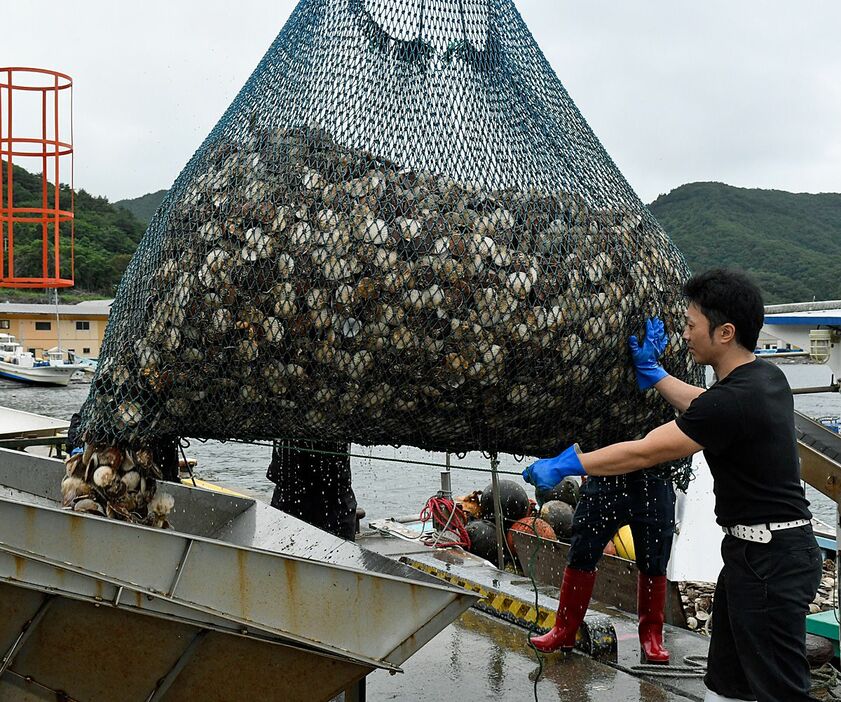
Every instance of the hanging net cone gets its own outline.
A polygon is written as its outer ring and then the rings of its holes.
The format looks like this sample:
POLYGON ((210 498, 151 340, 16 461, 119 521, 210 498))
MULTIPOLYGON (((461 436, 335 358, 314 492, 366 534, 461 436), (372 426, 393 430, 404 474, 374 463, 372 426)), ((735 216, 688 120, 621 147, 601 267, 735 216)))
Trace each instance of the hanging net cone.
MULTIPOLYGON (((683 327, 681 286, 688 274, 685 261, 607 155, 555 75, 510 0, 303 0, 233 103, 183 170, 150 224, 118 291, 82 424, 89 442, 138 446, 160 437, 259 440, 281 437, 364 444, 400 444, 435 450, 551 455, 574 439, 587 449, 634 437, 674 417, 655 391, 637 392, 626 340, 652 315, 660 315, 673 333, 683 327)), ((666 370, 695 384, 702 378, 676 333, 663 359, 666 370)))

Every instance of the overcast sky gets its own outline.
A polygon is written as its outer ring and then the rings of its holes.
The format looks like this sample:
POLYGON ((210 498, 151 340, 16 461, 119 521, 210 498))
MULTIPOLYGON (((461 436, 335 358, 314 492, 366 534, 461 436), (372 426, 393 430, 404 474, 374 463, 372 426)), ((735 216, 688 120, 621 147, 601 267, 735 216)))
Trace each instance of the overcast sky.
MULTIPOLYGON (((744 187, 774 188, 798 192, 841 192, 841 3, 836 0, 577 0, 517 0, 517 6, 563 84, 628 180, 646 203, 686 182, 713 180, 744 187)), ((142 3, 111 0, 81 0, 60 3, 48 0, 0 0, 4 25, 0 53, 0 65, 48 67, 70 74, 74 81, 75 186, 114 201, 169 187, 249 76, 297 3, 291 0, 146 0, 142 3)))

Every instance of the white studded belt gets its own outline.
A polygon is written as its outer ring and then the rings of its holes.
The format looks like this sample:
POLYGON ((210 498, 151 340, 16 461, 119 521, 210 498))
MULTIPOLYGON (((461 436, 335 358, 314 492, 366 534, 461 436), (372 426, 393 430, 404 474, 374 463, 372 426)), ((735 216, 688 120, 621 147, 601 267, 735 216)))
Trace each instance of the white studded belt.
POLYGON ((772 536, 771 532, 805 526, 810 524, 810 520, 804 519, 785 522, 780 522, 766 523, 751 525, 736 525, 729 527, 721 527, 725 533, 740 539, 761 543, 766 543, 771 541, 772 536))

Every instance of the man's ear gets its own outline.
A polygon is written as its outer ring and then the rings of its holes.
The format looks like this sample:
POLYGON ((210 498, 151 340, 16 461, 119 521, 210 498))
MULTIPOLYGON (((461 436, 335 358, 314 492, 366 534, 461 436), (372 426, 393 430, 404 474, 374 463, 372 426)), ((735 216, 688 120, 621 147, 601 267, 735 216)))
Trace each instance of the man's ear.
POLYGON ((735 326, 731 323, 727 322, 718 326, 716 332, 719 336, 721 343, 728 343, 735 342, 735 326))

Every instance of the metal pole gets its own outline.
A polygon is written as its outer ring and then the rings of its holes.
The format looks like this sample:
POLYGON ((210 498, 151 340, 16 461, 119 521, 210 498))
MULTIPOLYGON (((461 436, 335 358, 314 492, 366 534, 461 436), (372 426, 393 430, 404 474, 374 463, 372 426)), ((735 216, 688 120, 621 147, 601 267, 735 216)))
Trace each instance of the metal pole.
MULTIPOLYGON (((836 603, 835 612, 836 620, 839 620, 838 611, 841 606, 841 577, 839 577, 841 561, 841 546, 839 546, 839 538, 841 538, 841 504, 837 503, 836 512, 836 559, 835 563, 836 595, 836 603)), ((841 641, 841 622, 839 622, 839 641, 841 641)))
POLYGON ((841 385, 836 382, 828 386, 819 386, 796 388, 792 389, 792 394, 794 395, 818 393, 831 393, 841 391, 841 385))
POLYGON ((0 661, 0 678, 12 664, 18 652, 43 619, 54 598, 51 596, 46 596, 43 600, 34 616, 24 624, 18 636, 11 646, 0 661))
POLYGON ((492 453, 490 458, 492 478, 492 485, 494 509, 494 520, 496 531, 498 566, 500 569, 504 569, 504 537, 505 539, 498 472, 499 461, 496 453, 492 453))
POLYGON ((452 499, 451 472, 451 456, 450 452, 446 452, 446 467, 444 471, 441 471, 441 489, 442 497, 449 499, 452 499))
POLYGON ((163 678, 159 680, 155 688, 150 693, 145 702, 156 702, 162 700, 176 679, 189 662, 201 644, 209 633, 207 629, 201 629, 192 640, 163 678))
MULTIPOLYGON (((60 322, 59 311, 58 292, 58 288, 55 288, 54 291, 55 309, 56 313, 57 333, 57 348, 61 351, 61 343, 60 322)), ((62 358, 63 361, 63 355, 62 358)))

